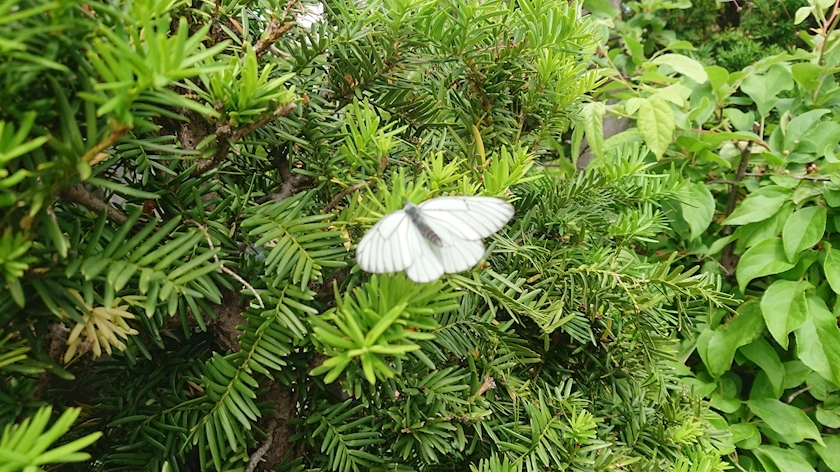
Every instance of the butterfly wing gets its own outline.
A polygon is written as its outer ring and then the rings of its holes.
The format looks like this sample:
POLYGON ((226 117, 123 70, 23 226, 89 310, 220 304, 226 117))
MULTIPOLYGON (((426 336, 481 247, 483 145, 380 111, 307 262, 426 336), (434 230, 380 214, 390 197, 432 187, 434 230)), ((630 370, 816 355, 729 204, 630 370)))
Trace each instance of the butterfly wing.
POLYGON ((467 197, 441 197, 429 200, 418 205, 421 218, 432 231, 440 237, 442 245, 438 246, 427 240, 405 211, 396 211, 385 216, 366 233, 357 247, 356 258, 361 270, 372 273, 396 272, 404 270, 409 278, 418 283, 426 283, 437 279, 445 273, 456 273, 471 269, 484 255, 485 249, 481 240, 493 234, 506 224, 514 214, 514 208, 508 203, 498 198, 465 196, 467 197))
POLYGON ((475 266, 483 257, 485 253, 485 247, 481 240, 467 240, 456 234, 445 225, 434 219, 424 219, 425 223, 440 237, 442 245, 441 248, 430 244, 430 249, 439 260, 443 267, 444 273, 456 273, 468 270, 475 266))
POLYGON ((514 207, 506 201, 497 198, 476 196, 455 196, 453 197, 440 197, 428 200, 418 205, 424 220, 428 223, 446 228, 453 235, 463 240, 472 241, 478 241, 491 235, 503 227, 514 216, 514 207))
POLYGON ((415 225, 411 222, 408 234, 408 239, 409 245, 412 255, 413 262, 406 270, 406 275, 415 282, 420 283, 424 283, 433 281, 439 278, 445 271, 443 262, 438 254, 439 248, 433 245, 426 239, 415 225))
POLYGON ((419 233, 404 210, 400 210, 388 214, 367 231, 359 243, 356 250, 356 259, 360 268, 366 272, 373 273, 382 273, 402 271, 411 266, 418 252, 412 246, 411 233, 419 233))

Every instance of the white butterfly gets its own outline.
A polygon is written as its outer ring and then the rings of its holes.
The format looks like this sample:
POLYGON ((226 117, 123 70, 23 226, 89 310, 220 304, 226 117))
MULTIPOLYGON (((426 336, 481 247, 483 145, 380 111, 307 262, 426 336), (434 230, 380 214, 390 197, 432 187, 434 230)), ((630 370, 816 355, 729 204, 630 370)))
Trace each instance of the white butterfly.
POLYGON ((485 250, 482 240, 502 228, 514 216, 514 207, 507 202, 497 198, 473 196, 436 197, 417 205, 406 202, 403 209, 387 214, 364 235, 356 250, 356 259, 360 268, 368 273, 385 273, 405 270, 408 277, 419 284, 435 280, 445 273, 455 273, 471 269, 484 255, 485 250))

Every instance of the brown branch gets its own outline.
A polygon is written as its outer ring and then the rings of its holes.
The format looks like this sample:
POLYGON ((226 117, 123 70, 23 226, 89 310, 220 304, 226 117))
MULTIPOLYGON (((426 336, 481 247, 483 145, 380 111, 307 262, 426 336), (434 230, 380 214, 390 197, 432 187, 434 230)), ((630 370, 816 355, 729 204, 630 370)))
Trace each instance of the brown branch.
POLYGON ((284 181, 279 192, 267 195, 259 199, 256 203, 261 204, 271 200, 278 202, 283 200, 297 193, 312 183, 312 179, 308 176, 300 174, 293 174, 290 178, 284 181))
POLYGON ((328 213, 333 210, 340 201, 353 192, 364 189, 371 182, 375 179, 373 179, 369 182, 364 182, 354 185, 345 189, 331 199, 329 203, 324 208, 322 211, 324 213, 328 213))
POLYGON ((345 189, 331 199, 331 200, 322 211, 324 213, 330 212, 343 199, 348 195, 358 190, 361 190, 375 183, 383 173, 388 163, 388 155, 383 155, 380 159, 380 163, 378 171, 373 177, 366 182, 359 183, 345 189))
POLYGON ((196 172, 199 175, 219 166, 226 156, 231 145, 249 133, 264 126, 269 122, 282 116, 286 116, 296 109, 297 105, 294 103, 289 103, 278 108, 273 112, 265 116, 256 122, 244 127, 231 131, 230 127, 226 124, 218 126, 215 134, 220 144, 220 148, 212 159, 201 161, 197 167, 196 172))
MULTIPOLYGON (((734 210, 736 205, 739 192, 739 185, 746 175, 746 171, 751 153, 751 145, 747 145, 741 152, 741 160, 734 179, 730 184, 730 191, 726 208, 725 217, 730 216, 734 210)), ((734 254, 735 243, 731 241, 723 250, 721 256, 721 265, 726 275, 730 278, 735 272, 735 268, 737 264, 737 258, 734 254)), ((734 230, 733 225, 727 225, 723 231, 724 236, 729 236, 734 230)))
POLYGON ((253 48, 259 60, 266 52, 272 48, 274 43, 283 35, 290 30, 291 30, 295 23, 294 22, 282 23, 276 19, 272 19, 266 30, 267 35, 265 39, 260 39, 253 48))
POLYGON ((245 472, 254 472, 258 464, 269 450, 274 440, 274 432, 277 426, 276 420, 271 420, 271 421, 266 432, 266 439, 262 446, 250 456, 250 460, 245 472))
MULTIPOLYGON (((777 174, 778 176, 783 177, 789 177, 795 179, 801 180, 816 181, 831 181, 830 177, 823 176, 803 175, 787 175, 777 174)), ((747 177, 761 177, 769 175, 765 173, 745 173, 744 175, 747 177)))
POLYGON ((128 132, 131 128, 124 126, 115 130, 108 136, 85 153, 81 158, 81 160, 91 165, 94 165, 102 160, 100 153, 105 149, 111 146, 128 132))
POLYGON ((285 21, 289 17, 292 9, 300 0, 291 0, 287 5, 280 19, 275 18, 271 20, 262 36, 257 42, 254 47, 254 51, 258 59, 262 57, 267 51, 271 49, 274 43, 287 32, 292 29, 295 24, 295 18, 291 16, 291 21, 285 21))
POLYGON ((78 204, 96 213, 100 213, 104 208, 107 212, 107 216, 109 220, 119 225, 124 224, 128 219, 128 215, 108 204, 87 190, 82 183, 77 183, 60 193, 61 198, 70 203, 78 204))
POLYGON ((218 24, 220 13, 221 0, 216 0, 215 2, 213 14, 213 23, 218 24))
POLYGON ((248 126, 238 129, 231 134, 231 138, 232 142, 236 142, 244 136, 264 126, 269 122, 275 119, 288 115, 298 107, 295 103, 290 103, 280 107, 270 114, 265 116, 256 122, 248 126))

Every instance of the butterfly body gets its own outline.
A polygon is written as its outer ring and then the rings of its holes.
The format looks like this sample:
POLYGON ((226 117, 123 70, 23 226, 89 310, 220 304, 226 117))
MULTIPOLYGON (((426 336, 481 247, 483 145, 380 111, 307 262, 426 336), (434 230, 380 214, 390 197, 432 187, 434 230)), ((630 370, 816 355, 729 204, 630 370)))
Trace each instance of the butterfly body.
POLYGON ((404 204, 404 210, 411 220, 424 237, 435 246, 442 247, 443 243, 440 237, 424 221, 419 207, 407 201, 404 204))
POLYGON ((408 277, 419 283, 429 282, 438 278, 445 273, 456 273, 470 269, 481 260, 485 252, 482 240, 502 228, 514 214, 514 208, 507 202, 498 198, 484 197, 461 196, 434 198, 416 205, 406 201, 403 209, 387 214, 364 235, 356 250, 356 260, 363 271, 374 273, 383 273, 405 271, 408 277))

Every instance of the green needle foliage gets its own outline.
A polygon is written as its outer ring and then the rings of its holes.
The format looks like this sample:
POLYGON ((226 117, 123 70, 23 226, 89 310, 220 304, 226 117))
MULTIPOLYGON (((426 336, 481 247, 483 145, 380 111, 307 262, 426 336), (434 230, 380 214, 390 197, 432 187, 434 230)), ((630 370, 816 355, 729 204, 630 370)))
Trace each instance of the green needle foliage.
POLYGON ((661 201, 684 198, 686 187, 670 174, 652 173, 641 146, 617 146, 580 174, 565 171, 560 135, 580 118, 581 99, 598 81, 585 64, 595 45, 595 25, 562 0, 435 0, 303 3, 239 2, 8 0, 0 3, 0 369, 0 423, 9 424, 0 437, 0 470, 18 471, 61 462, 66 470, 129 471, 190 470, 435 471, 462 469, 485 472, 563 470, 723 470, 718 434, 706 419, 707 411, 679 382, 676 333, 688 320, 732 304, 715 279, 672 265, 673 259, 651 263, 635 252, 667 229, 661 201), (404 203, 450 194, 495 196, 513 201, 517 217, 488 242, 487 258, 474 269, 419 286, 400 274, 365 275, 354 263, 353 247, 372 224, 404 203))

